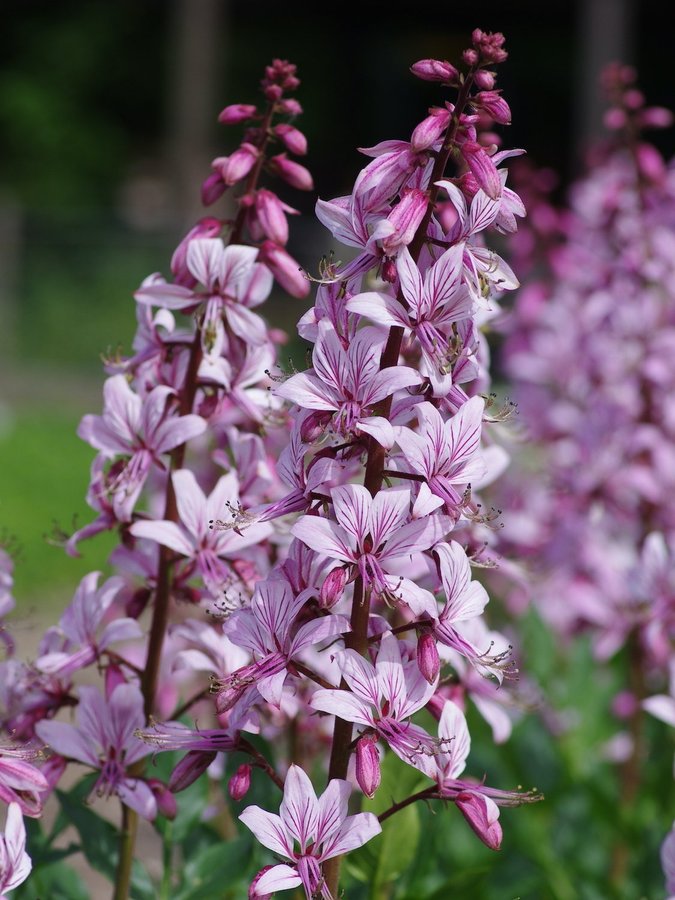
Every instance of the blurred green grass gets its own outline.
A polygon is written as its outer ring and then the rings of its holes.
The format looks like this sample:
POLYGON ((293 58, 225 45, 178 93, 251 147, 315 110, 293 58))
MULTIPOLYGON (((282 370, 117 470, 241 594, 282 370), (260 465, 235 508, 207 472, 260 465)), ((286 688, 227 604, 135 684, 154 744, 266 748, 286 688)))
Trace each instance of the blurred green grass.
POLYGON ((27 409, 4 409, 0 426, 0 471, 2 475, 0 490, 0 529, 15 540, 19 548, 16 561, 14 594, 20 616, 24 604, 45 608, 70 596, 81 577, 89 571, 105 567, 107 557, 114 544, 114 535, 104 535, 82 544, 82 558, 76 559, 67 556, 63 548, 49 543, 55 524, 70 534, 75 519, 80 526, 96 516, 87 506, 85 501, 90 465, 95 452, 76 436, 79 415, 76 411, 35 406, 27 409))

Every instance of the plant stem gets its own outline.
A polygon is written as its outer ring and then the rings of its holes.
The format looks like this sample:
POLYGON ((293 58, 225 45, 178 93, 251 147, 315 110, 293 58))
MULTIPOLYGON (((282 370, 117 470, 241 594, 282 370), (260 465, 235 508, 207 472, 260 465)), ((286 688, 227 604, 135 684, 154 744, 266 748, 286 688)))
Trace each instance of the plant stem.
POLYGON ((122 819, 120 835, 120 848, 113 896, 113 900, 126 900, 129 890, 131 878, 138 819, 137 813, 122 803, 122 819))
MULTIPOLYGON (((429 197, 425 214, 408 248, 413 261, 417 261, 426 240, 428 228, 439 191, 435 182, 442 178, 455 142, 462 114, 468 100, 473 80, 474 70, 472 66, 460 88, 454 112, 441 150, 437 155, 429 181, 429 197)), ((364 589, 360 576, 355 582, 351 616, 351 632, 346 635, 345 645, 365 656, 368 651, 368 627, 370 607, 370 596, 364 589)), ((352 740, 352 725, 336 717, 328 778, 346 778, 352 740)), ((368 453, 365 470, 364 485, 373 497, 379 492, 384 481, 386 449, 370 436, 368 442, 368 453)), ((380 362, 380 370, 397 366, 404 332, 403 327, 392 326, 380 362)), ((341 857, 334 857, 323 863, 323 873, 327 888, 332 896, 338 897, 339 876, 341 857)), ((388 418, 393 397, 389 396, 376 406, 373 414, 388 418)), ((407 304, 399 288, 397 300, 407 309, 407 304)), ((341 688, 348 688, 343 680, 341 688)))

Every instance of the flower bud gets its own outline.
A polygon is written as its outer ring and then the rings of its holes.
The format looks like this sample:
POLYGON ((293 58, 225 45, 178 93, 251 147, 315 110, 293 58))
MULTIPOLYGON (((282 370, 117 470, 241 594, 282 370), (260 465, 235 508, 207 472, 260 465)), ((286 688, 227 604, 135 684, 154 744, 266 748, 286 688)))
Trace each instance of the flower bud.
POLYGON ((378 223, 372 234, 372 238, 379 241, 386 256, 393 256, 404 246, 408 245, 412 240, 427 210, 429 198, 427 192, 415 188, 404 192, 400 201, 393 209, 387 218, 378 223))
POLYGON ((172 772, 168 783, 168 787, 171 792, 176 793, 186 789, 200 777, 218 755, 215 751, 208 751, 194 750, 188 752, 179 762, 172 772))
POLYGON ((280 124, 274 127, 274 133, 283 143, 289 151, 297 155, 305 155, 307 152, 307 140, 304 134, 290 124, 280 124))
POLYGON ((173 820, 177 814, 177 803, 174 795, 169 789, 161 780, 154 778, 148 778, 147 783, 156 799, 158 811, 168 819, 173 820))
POLYGON ((458 77, 458 70, 447 61, 436 60, 432 59, 424 59, 417 62, 410 67, 411 72, 421 80, 448 83, 452 83, 456 81, 458 77))
POLYGON ((496 80, 495 73, 490 71, 481 69, 475 73, 474 80, 476 86, 482 90, 493 90, 496 80))
POLYGON ((300 299, 306 297, 310 289, 310 283, 296 261, 281 247, 272 241, 268 240, 263 242, 258 255, 257 261, 266 265, 284 290, 293 296, 300 299))
POLYGON ((485 151, 477 142, 467 141, 460 147, 462 155, 481 188, 491 199, 500 199, 502 192, 502 183, 494 163, 485 151))
POLYGON ((287 159, 286 154, 279 154, 272 157, 270 161, 272 168, 281 178, 293 187, 299 190, 312 191, 314 186, 312 176, 307 168, 291 160, 287 159))
POLYGON ((663 179, 666 173, 666 165, 661 155, 656 148, 649 144, 641 143, 636 149, 635 154, 637 165, 641 175, 647 179, 654 182, 658 182, 663 179))
POLYGON ((381 269, 381 276, 383 281, 393 284, 396 282, 398 276, 396 263, 394 259, 390 257, 384 259, 381 269))
POLYGON ((618 107, 611 107, 604 113, 603 121, 606 128, 610 130, 619 130, 625 127, 627 123, 627 116, 624 110, 618 107))
POLYGON ((224 182, 230 187, 247 176, 256 162, 259 156, 259 150, 252 144, 244 142, 227 160, 221 168, 221 172, 224 182))
POLYGON ((414 151, 418 152, 429 148, 436 142, 446 129, 450 120, 450 112, 446 109, 438 109, 431 110, 431 114, 419 123, 414 130, 411 137, 411 146, 414 151))
POLYGON ((636 110, 644 105, 645 99, 644 95, 639 89, 632 89, 625 92, 623 96, 623 102, 627 109, 636 110))
POLYGON ((289 233, 285 211, 296 212, 285 204, 272 192, 266 189, 262 189, 257 192, 255 202, 256 213, 261 227, 265 235, 277 244, 283 245, 287 244, 289 233))
POLYGON ((248 104, 233 104, 225 107, 218 116, 219 123, 228 125, 240 123, 255 116, 257 112, 256 106, 248 104))
POLYGON ((436 641, 430 631, 423 631, 419 636, 417 644, 417 661, 419 669, 424 678, 431 684, 435 683, 440 671, 440 658, 438 652, 436 641))
POLYGON ((465 63, 470 66, 477 65, 479 57, 477 52, 473 49, 467 49, 463 51, 462 58, 465 63))
POLYGON ((640 114, 640 123, 642 127, 663 128, 670 127, 673 123, 673 113, 665 107, 650 107, 643 110, 640 114))
POLYGON ((356 757, 355 774, 358 785, 367 797, 372 798, 381 782, 380 761, 379 751, 376 744, 376 739, 372 736, 362 736, 356 744, 356 757))
POLYGON ((220 172, 214 172, 206 178, 201 187, 201 198, 203 206, 210 206, 219 199, 226 190, 226 186, 221 176, 220 172))
POLYGON ((500 92, 496 91, 482 91, 476 95, 475 102, 481 106, 491 117, 495 121, 500 124, 506 125, 511 123, 511 112, 507 103, 501 96, 500 92))
POLYGON ((341 598, 346 584, 347 576, 345 568, 341 567, 336 567, 326 576, 320 589, 320 600, 321 604, 324 608, 329 609, 341 598))
POLYGON ((502 839, 502 831, 499 821, 499 810, 494 801, 480 794, 469 791, 462 791, 455 797, 455 803, 474 832, 487 847, 493 850, 499 850, 502 839))
POLYGON ((288 115, 295 116, 302 114, 303 110, 301 104, 296 100, 292 98, 288 98, 283 100, 282 100, 279 106, 280 111, 288 115))
POLYGON ((251 783, 251 766, 248 764, 241 764, 228 783, 228 791, 233 800, 238 801, 242 800, 249 790, 251 783))

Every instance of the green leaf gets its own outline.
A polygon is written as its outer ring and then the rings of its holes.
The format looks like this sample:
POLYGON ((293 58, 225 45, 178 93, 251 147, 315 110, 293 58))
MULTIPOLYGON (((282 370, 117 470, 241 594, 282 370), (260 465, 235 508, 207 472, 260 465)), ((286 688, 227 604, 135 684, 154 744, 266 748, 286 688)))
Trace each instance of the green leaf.
MULTIPOLYGON (((415 859, 420 837, 420 822, 418 809, 414 803, 386 819, 382 827, 382 834, 370 841, 363 847, 348 856, 346 860, 347 869, 353 876, 369 885, 371 900, 388 896, 386 888, 400 877, 415 859)), ((381 768, 382 782, 374 798, 364 802, 363 809, 378 815, 394 804, 415 793, 428 782, 420 772, 402 762, 398 757, 391 753, 385 756, 381 768)))
POLYGON ((212 900, 216 897, 223 897, 225 890, 241 882, 244 878, 249 879, 254 874, 251 870, 252 852, 252 841, 245 836, 229 842, 221 842, 207 848, 197 856, 187 860, 182 872, 182 888, 172 895, 173 900, 212 900))

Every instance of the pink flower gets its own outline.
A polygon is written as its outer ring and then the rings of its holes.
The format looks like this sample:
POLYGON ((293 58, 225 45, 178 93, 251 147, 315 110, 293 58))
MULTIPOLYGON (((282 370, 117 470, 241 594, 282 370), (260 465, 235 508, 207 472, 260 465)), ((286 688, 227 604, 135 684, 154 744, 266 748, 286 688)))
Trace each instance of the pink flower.
POLYGON ((55 751, 66 758, 76 760, 101 771, 92 792, 105 796, 118 795, 121 801, 145 818, 151 820, 156 816, 157 806, 153 792, 144 780, 129 775, 128 770, 134 763, 151 752, 149 747, 134 736, 136 730, 145 725, 142 694, 136 685, 122 684, 116 688, 107 700, 93 686, 80 686, 76 726, 52 720, 39 722, 36 727, 36 734, 55 751))
POLYGON ((25 849, 26 834, 20 808, 17 803, 11 802, 8 807, 6 824, 4 833, 0 833, 0 891, 1 895, 0 900, 5 900, 4 893, 13 890, 26 880, 32 869, 32 862, 25 849))
POLYGON ((271 532, 270 526, 263 524, 252 525, 243 536, 230 530, 218 531, 208 526, 227 508, 238 508, 238 482, 235 474, 231 473, 221 477, 210 495, 206 497, 189 469, 181 469, 174 472, 172 476, 180 524, 168 520, 135 522, 128 530, 135 536, 157 541, 191 560, 213 596, 221 598, 223 590, 231 584, 234 579, 232 570, 223 557, 233 558, 241 551, 264 540, 271 532))
POLYGON ((314 708, 373 730, 404 761, 428 774, 433 770, 433 739, 420 727, 406 720, 426 705, 435 691, 435 684, 429 684, 419 671, 415 660, 402 662, 400 641, 389 632, 382 639, 375 666, 353 650, 338 651, 337 656, 342 676, 350 690, 336 689, 318 689, 309 701, 314 708))
POLYGON ((133 392, 124 375, 115 375, 107 380, 104 386, 104 416, 84 415, 78 428, 78 435, 110 459, 120 456, 126 457, 115 470, 114 480, 108 485, 115 514, 120 521, 128 521, 153 463, 162 465, 160 456, 205 431, 207 423, 197 415, 171 416, 169 402, 175 392, 166 385, 158 385, 144 398, 133 392))
POLYGON ((375 596, 394 603, 402 601, 419 607, 434 601, 432 596, 405 577, 388 573, 389 566, 427 549, 443 536, 449 524, 445 516, 431 516, 410 521, 410 491, 406 488, 394 488, 381 491, 373 498, 364 486, 349 484, 331 490, 331 494, 336 521, 316 516, 305 516, 294 525, 292 533, 315 551, 349 565, 351 577, 361 576, 367 589, 371 590, 375 596))
POLYGON ((402 426, 396 428, 396 440, 413 472, 423 476, 432 492, 444 501, 449 513, 457 512, 463 498, 456 488, 464 487, 485 474, 487 470, 480 453, 480 443, 484 402, 481 397, 473 397, 460 407, 459 411, 445 422, 435 406, 427 402, 418 404, 415 408, 419 423, 419 433, 402 426))
POLYGON ((313 354, 313 369, 293 376, 275 389, 276 395, 293 402, 305 409, 334 411, 332 423, 336 432, 344 436, 364 431, 384 443, 393 443, 393 433, 389 424, 384 418, 371 416, 372 406, 401 389, 421 383, 420 374, 408 366, 395 366, 380 370, 380 359, 385 340, 380 331, 373 328, 363 328, 345 350, 330 323, 323 320, 318 325, 319 333, 313 354))
POLYGON ((381 832, 380 824, 372 813, 347 814, 347 805, 351 787, 345 780, 333 779, 319 799, 316 794, 309 778, 299 766, 293 764, 288 771, 279 815, 270 813, 257 806, 248 806, 239 817, 262 845, 291 862, 270 867, 255 879, 255 896, 259 897, 276 892, 303 886, 307 900, 313 900, 317 895, 330 900, 319 866, 326 860, 341 855, 359 847, 381 832))

